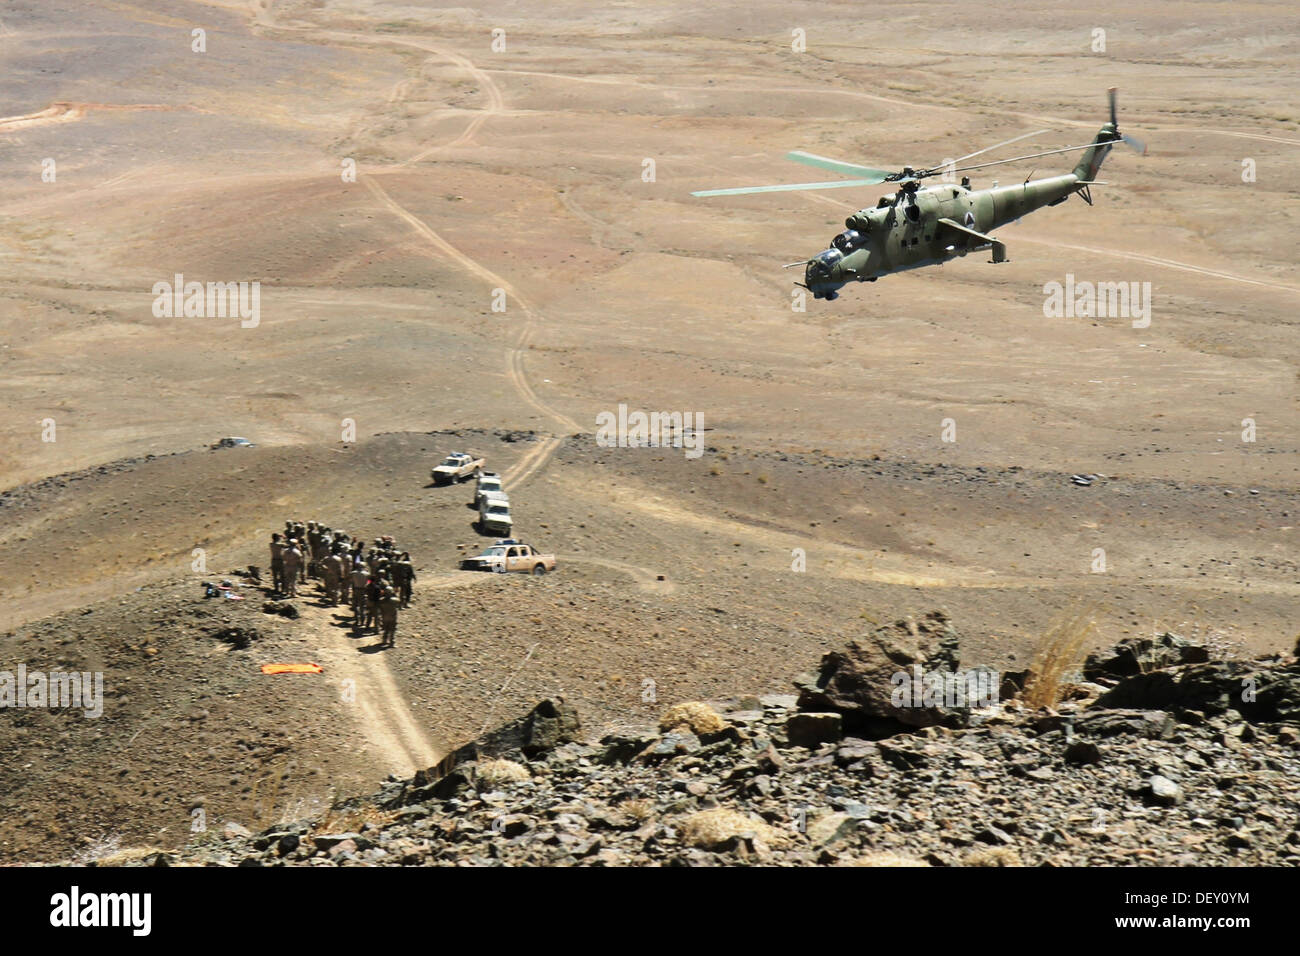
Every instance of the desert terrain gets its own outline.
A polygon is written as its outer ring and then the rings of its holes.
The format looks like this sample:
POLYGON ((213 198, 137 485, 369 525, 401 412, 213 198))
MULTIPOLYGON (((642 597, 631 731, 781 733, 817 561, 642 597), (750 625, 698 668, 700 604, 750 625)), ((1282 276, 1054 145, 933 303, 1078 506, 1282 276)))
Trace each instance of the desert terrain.
MULTIPOLYGON (((15 0, 0 11, 0 178, 0 668, 103 670, 106 712, 0 711, 0 859, 61 859, 105 845, 174 845, 190 836, 193 811, 255 827, 429 766, 457 744, 551 696, 575 701, 593 734, 648 721, 671 702, 789 691, 791 675, 881 622, 941 609, 958 625, 968 662, 1021 670, 1052 623, 1081 612, 1096 619, 1095 647, 1171 629, 1240 654, 1290 650, 1300 630, 1300 278, 1296 275, 1299 13, 1286 3, 1164 3, 1067 9, 1044 3, 533 4, 358 0, 15 0), (1106 118, 1105 89, 1118 86, 1121 127, 1147 141, 1149 155, 1114 149, 1088 206, 1076 198, 998 231, 1011 260, 994 267, 983 253, 798 304, 786 265, 814 254, 889 187, 697 199, 692 190, 816 179, 781 157, 796 148, 882 168, 928 165, 1033 131, 1010 155, 1089 141, 1106 118), (200 583, 267 560, 267 540, 289 518, 316 519, 369 540, 387 533, 412 554, 419 576, 394 649, 380 653, 310 590, 295 621, 263 614, 257 589, 240 602, 204 600, 200 583), (428 471, 451 450, 474 451, 505 476, 519 538, 557 555, 558 570, 542 578, 458 572, 458 559, 491 541, 473 529, 472 484, 435 489, 428 471), (1067 280, 1151 283, 1150 327, 1120 317, 1046 318, 1044 285, 1067 280), (599 446, 597 416, 620 407, 699 415, 702 450, 599 446), (156 315, 155 284, 260 282, 259 318, 156 315), (266 676, 261 662, 314 660, 323 674, 266 676), (258 631, 243 650, 212 636, 228 626, 258 631), (246 436, 255 448, 209 449, 221 436, 246 436)), ((971 174, 976 188, 1071 169, 1069 153, 971 174)))

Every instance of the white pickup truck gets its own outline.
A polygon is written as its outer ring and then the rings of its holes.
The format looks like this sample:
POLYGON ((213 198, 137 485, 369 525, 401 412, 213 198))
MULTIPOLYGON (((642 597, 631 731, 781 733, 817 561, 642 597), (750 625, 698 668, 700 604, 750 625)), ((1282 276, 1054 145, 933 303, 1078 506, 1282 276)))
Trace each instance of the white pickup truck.
POLYGON ((492 571, 497 573, 522 572, 540 576, 555 568, 556 560, 554 554, 541 554, 527 544, 511 539, 506 539, 486 548, 480 555, 463 558, 460 565, 462 570, 492 571))
POLYGON ((482 530, 488 533, 502 535, 509 535, 513 529, 513 521, 511 516, 509 499, 504 493, 496 492, 486 492, 479 505, 479 523, 482 530))
POLYGON ((431 477, 435 484, 447 484, 476 476, 481 473, 484 463, 484 459, 474 457, 465 453, 453 452, 439 465, 432 470, 431 477))
POLYGON ((485 497, 492 493, 504 494, 503 483, 501 476, 494 472, 483 472, 478 474, 474 504, 476 508, 480 506, 485 497))

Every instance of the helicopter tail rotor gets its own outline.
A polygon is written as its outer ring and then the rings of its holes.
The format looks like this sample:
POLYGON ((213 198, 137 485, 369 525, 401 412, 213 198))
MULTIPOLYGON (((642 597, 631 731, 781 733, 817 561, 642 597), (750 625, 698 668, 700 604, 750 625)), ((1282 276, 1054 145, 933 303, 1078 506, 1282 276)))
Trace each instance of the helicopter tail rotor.
POLYGON ((1145 142, 1134 136, 1120 133, 1117 120, 1117 88, 1113 87, 1108 90, 1110 117, 1110 123, 1117 139, 1123 142, 1133 150, 1143 155, 1147 155, 1147 146, 1145 142))

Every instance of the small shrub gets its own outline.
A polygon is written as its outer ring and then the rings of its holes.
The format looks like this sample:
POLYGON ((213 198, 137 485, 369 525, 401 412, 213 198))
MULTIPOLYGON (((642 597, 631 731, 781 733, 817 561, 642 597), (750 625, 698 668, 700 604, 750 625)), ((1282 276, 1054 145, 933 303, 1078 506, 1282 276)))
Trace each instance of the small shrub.
POLYGON ((493 789, 505 784, 513 784, 531 779, 531 775, 527 768, 516 762, 504 759, 500 759, 478 763, 475 775, 475 780, 479 789, 493 789))
POLYGON ((1038 643, 1023 695, 1024 702, 1032 708, 1055 707, 1061 699, 1064 684, 1063 675, 1077 667, 1081 660, 1084 647, 1096 631, 1096 623, 1090 613, 1072 613, 1046 631, 1038 643))
POLYGON ((714 849, 724 845, 733 838, 748 835, 770 845, 782 841, 785 837, 766 823, 750 817, 737 811, 723 808, 716 808, 693 813, 684 820, 679 830, 682 841, 688 845, 706 849, 714 849))
POLYGON ((1018 867, 1024 865, 1021 860, 1017 851, 1011 847, 993 847, 973 851, 965 856, 961 862, 961 866, 972 867, 1018 867))
POLYGON ((684 725, 689 727, 694 734, 715 733, 724 729, 728 724, 709 706, 701 702, 684 702, 671 706, 659 720, 659 729, 665 733, 684 725))

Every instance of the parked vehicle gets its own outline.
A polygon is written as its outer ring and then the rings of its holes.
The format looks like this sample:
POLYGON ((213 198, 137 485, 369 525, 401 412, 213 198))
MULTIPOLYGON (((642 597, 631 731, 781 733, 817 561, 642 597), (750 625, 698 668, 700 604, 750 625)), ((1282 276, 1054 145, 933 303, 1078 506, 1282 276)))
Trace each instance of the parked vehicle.
POLYGON ((509 535, 513 529, 513 523, 508 498, 503 495, 499 497, 487 497, 480 507, 479 525, 484 532, 503 535, 509 535))
POLYGON ((478 476, 474 503, 478 508, 486 494, 492 492, 504 494, 503 484, 501 476, 494 472, 483 472, 478 476))
POLYGON ((504 539, 487 548, 480 555, 463 558, 460 565, 463 570, 493 571, 498 573, 523 572, 538 576, 543 575, 557 566, 554 554, 541 554, 528 545, 513 539, 504 539))
POLYGON ((436 484, 447 484, 477 476, 481 471, 485 460, 460 452, 453 452, 439 465, 432 470, 431 477, 436 484))

